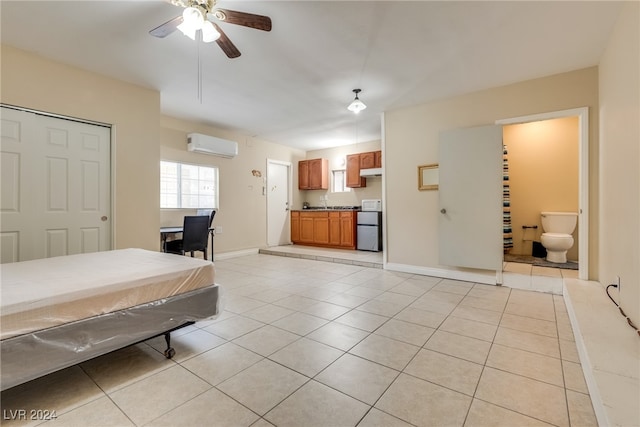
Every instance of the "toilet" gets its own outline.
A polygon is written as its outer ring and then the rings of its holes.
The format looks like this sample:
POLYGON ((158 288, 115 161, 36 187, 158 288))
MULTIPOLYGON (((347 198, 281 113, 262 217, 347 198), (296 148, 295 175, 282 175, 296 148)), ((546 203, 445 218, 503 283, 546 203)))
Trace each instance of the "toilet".
POLYGON ((547 251, 547 261, 555 263, 567 263, 566 253, 573 246, 574 242, 572 235, 576 225, 578 214, 573 212, 541 212, 541 221, 544 232, 541 237, 541 242, 547 251))

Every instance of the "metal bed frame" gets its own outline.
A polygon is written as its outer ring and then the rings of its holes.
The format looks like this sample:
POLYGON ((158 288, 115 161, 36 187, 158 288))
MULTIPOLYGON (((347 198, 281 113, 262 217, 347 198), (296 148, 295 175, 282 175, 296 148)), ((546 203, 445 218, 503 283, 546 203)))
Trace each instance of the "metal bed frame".
POLYGON ((201 320, 209 318, 218 314, 220 301, 218 285, 214 284, 207 287, 146 303, 129 308, 100 315, 13 337, 0 341, 0 351, 1 375, 0 390, 4 390, 56 371, 131 345, 139 343, 164 334, 167 345, 164 355, 170 359, 175 355, 175 349, 171 348, 170 336, 171 332, 201 320))

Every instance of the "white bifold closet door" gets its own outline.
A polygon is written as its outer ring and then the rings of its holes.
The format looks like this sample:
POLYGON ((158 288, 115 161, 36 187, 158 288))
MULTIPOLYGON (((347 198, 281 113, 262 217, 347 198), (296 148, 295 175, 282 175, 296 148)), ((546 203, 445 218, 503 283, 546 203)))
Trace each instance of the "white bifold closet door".
POLYGON ((502 271, 503 248, 502 219, 502 127, 493 125, 473 128, 457 129, 444 132, 440 135, 439 154, 439 263, 443 265, 502 271))
POLYGON ((0 262, 4 263, 90 252, 102 251, 111 249, 110 127, 85 123, 2 107, 2 117, 0 154, 1 162, 0 239, 0 262))

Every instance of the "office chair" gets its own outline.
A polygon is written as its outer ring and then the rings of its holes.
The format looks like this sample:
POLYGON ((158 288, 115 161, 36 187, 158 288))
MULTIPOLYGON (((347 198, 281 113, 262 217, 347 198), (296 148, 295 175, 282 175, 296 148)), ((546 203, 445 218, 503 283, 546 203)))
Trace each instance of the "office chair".
POLYGON ((175 254, 184 255, 189 252, 192 258, 194 255, 194 251, 202 251, 204 255, 204 259, 207 260, 207 252, 209 232, 209 225, 211 220, 209 216, 184 216, 183 237, 184 238, 166 242, 166 252, 175 254))

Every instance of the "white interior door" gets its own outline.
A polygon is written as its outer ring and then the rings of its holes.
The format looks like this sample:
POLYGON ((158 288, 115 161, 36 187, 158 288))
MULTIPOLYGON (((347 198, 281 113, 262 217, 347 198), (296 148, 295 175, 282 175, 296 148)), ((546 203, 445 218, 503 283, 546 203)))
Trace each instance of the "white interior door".
POLYGON ((2 159, 2 197, 0 209, 0 261, 4 263, 80 253, 102 251, 111 249, 110 131, 108 127, 73 121, 2 107, 2 145, 0 152, 2 159))
POLYGON ((290 199, 291 177, 291 163, 268 160, 267 169, 267 181, 266 185, 267 203, 267 227, 268 231, 267 242, 268 246, 277 246, 291 243, 290 238, 290 199))
POLYGON ((502 126, 485 126, 475 128, 459 129, 443 132, 440 137, 439 152, 439 263, 445 265, 501 271, 502 263, 502 126))

